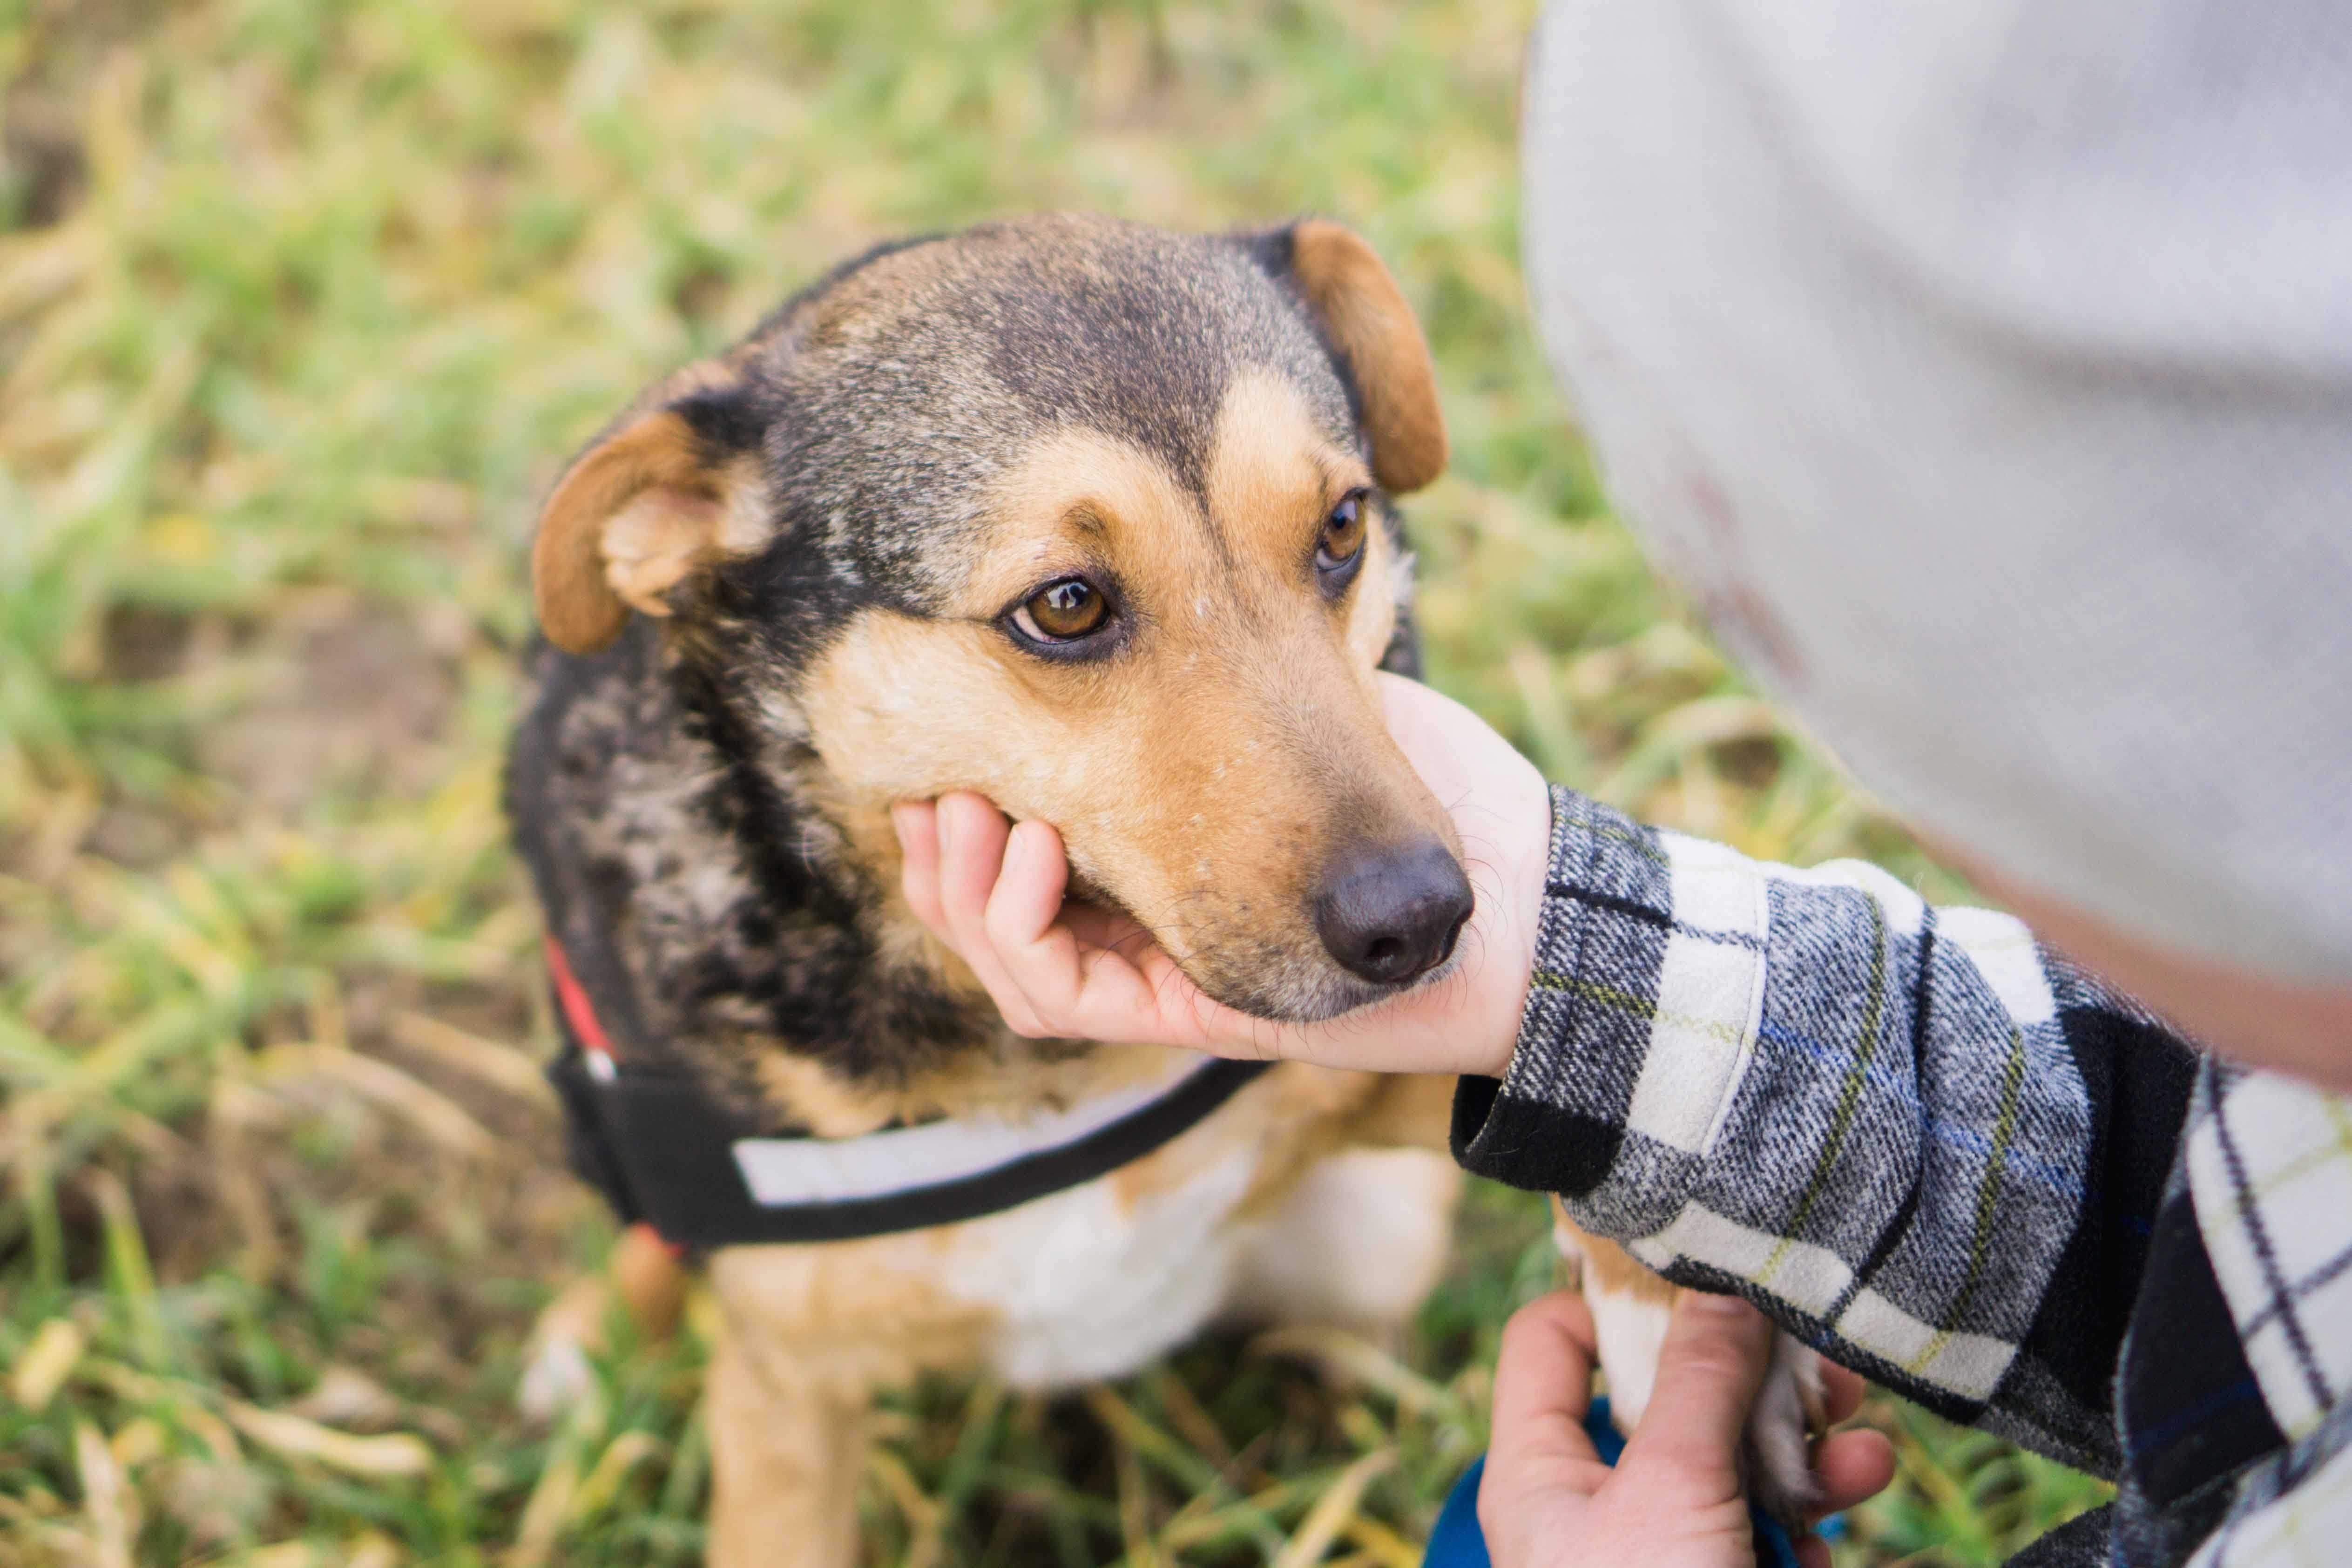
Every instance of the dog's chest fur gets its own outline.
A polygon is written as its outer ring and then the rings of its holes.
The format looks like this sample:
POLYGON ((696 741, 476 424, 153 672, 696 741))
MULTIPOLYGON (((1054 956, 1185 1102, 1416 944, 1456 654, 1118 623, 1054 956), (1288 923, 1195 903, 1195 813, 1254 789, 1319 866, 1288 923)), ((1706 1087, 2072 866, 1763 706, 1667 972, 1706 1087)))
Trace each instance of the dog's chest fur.
POLYGON ((1014 1386, 1046 1387, 1128 1373, 1224 1315, 1284 1316, 1269 1294, 1298 1295, 1300 1282, 1284 1279, 1285 1264, 1304 1264, 1305 1285, 1337 1321, 1376 1321, 1409 1312, 1444 1252, 1444 1218, 1456 1174, 1444 1157, 1414 1149, 1338 1152, 1404 1081, 1286 1063, 1266 1073, 1196 1128, 1115 1173, 995 1215, 950 1226, 824 1246, 726 1247, 712 1258, 712 1278, 730 1316, 752 1338, 815 1352, 848 1380, 898 1379, 922 1368, 986 1364, 1014 1386))
MULTIPOLYGON (((1232 1222, 1260 1172, 1261 1156, 1235 1125, 1213 1122, 1201 1128, 1196 1147, 1182 1150, 1167 1183, 1137 1192, 1135 1183, 1107 1177, 944 1232, 924 1259, 951 1294, 986 1310, 992 1323, 983 1352, 998 1374, 1016 1386, 1039 1387, 1122 1374, 1181 1343, 1215 1316, 1227 1300, 1244 1239, 1232 1222)), ((1243 1106, 1233 1124, 1256 1119, 1243 1106)))

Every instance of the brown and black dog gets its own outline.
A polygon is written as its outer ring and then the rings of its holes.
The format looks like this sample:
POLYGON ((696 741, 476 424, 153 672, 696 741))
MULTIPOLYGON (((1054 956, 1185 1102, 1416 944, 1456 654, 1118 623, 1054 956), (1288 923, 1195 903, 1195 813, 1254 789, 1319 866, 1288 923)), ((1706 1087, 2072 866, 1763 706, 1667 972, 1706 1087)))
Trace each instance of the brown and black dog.
MULTIPOLYGON (((1452 824, 1385 732, 1372 671, 1410 666, 1409 561, 1386 498, 1435 479, 1447 445, 1423 336, 1385 267, 1354 234, 1322 220, 1241 236, 1197 237, 1055 215, 886 247, 835 269, 733 348, 654 386, 574 460, 544 508, 532 563, 544 647, 509 769, 509 806, 555 939, 609 952, 626 995, 625 1056, 690 1078, 747 1118, 832 1140, 940 1119, 1030 1116, 1166 1076, 1174 1052, 1020 1038, 902 900, 890 803, 968 788, 1062 830, 1082 895, 1135 916, 1212 996, 1269 1019, 1325 1018, 1443 973, 1472 902, 1452 824)), ((1190 1131, 1109 1175, 977 1220, 845 1242, 720 1247, 708 1259, 721 1329, 709 1381, 715 1562, 850 1564, 869 1394, 921 1369, 983 1366, 1029 1386, 1122 1373, 1222 1316, 1395 1325, 1410 1316, 1444 1262, 1457 1177, 1443 1152, 1447 1085, 1286 1064, 1261 1075, 1190 1131)))

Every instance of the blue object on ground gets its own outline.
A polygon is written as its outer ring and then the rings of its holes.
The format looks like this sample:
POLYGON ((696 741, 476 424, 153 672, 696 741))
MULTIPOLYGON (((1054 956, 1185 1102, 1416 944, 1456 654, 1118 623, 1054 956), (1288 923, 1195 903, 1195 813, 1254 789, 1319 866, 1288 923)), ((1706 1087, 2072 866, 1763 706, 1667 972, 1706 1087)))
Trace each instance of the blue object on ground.
MULTIPOLYGON (((1423 1568, 1492 1568, 1476 1514, 1476 1500, 1485 1463, 1483 1456, 1471 1466, 1450 1492, 1428 1542, 1423 1568)), ((1759 1568, 1798 1568, 1793 1543, 1781 1525, 1762 1511, 1751 1509, 1759 1568)), ((1606 1396, 1593 1399, 1583 1425, 1602 1461, 1614 1466, 1625 1444, 1611 1422, 1606 1396)), ((1834 1534, 1838 1520, 1823 1521, 1822 1534, 1834 1534)))
POLYGON ((1475 1510, 1486 1460, 1482 1454, 1468 1468, 1450 1491, 1428 1541, 1423 1568, 1491 1568, 1491 1563, 1475 1510))

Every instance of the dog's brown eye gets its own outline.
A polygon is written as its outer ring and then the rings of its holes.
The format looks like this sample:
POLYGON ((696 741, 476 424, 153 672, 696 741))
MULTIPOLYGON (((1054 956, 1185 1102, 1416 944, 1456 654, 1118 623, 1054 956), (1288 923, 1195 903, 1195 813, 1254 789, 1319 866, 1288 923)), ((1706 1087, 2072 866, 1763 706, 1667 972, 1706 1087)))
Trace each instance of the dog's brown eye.
POLYGON ((1100 627, 1108 616, 1108 606, 1104 595, 1084 578, 1071 577, 1054 582, 1029 597, 1014 613, 1013 619, 1019 629, 1037 641, 1066 641, 1087 636, 1100 627))
POLYGON ((1316 556, 1317 569, 1327 574, 1339 573, 1351 566, 1360 555, 1365 539, 1365 525, 1362 513, 1364 500, 1360 492, 1351 492, 1334 508, 1325 522, 1316 556))

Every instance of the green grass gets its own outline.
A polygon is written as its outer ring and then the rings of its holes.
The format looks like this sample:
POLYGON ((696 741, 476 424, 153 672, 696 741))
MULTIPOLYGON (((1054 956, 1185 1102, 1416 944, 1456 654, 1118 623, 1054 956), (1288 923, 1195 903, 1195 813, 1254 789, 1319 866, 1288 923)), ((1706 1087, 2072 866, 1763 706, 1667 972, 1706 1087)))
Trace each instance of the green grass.
MULTIPOLYGON (((336 6, 288 0, 7 0, 0 11, 0 1563, 671 1563, 695 1558, 707 1479, 694 1337, 604 1362, 602 1394, 549 1433, 511 1411, 520 1346, 536 1309, 610 1237, 598 1206, 559 1173, 552 1113, 530 1070, 549 1044, 531 910, 506 848, 494 785, 529 611, 519 572, 535 500, 570 448, 650 375, 723 342, 829 261, 888 234, 1040 205, 1081 205, 1199 228, 1321 211, 1358 225, 1392 262, 1430 327, 1458 452, 1453 474, 1415 504, 1433 671, 1561 777, 1649 816, 1781 858, 1870 854, 1938 895, 1954 888, 1803 745, 1664 599, 1603 504, 1532 342, 1516 267, 1512 127, 1524 5, 835 1, 766 7, 499 0, 336 6)), ((1479 1188, 1454 1273, 1398 1354, 1333 1343, 1309 1357, 1224 1339, 1095 1394, 1051 1403, 941 1382, 895 1399, 862 1501, 877 1563, 1409 1565, 1445 1487, 1483 1440, 1496 1325, 1553 1277, 1538 1204, 1479 1188)), ((1889 1404, 1906 1479, 1857 1521, 1847 1560, 1986 1563, 2098 1489, 1889 1404)))

